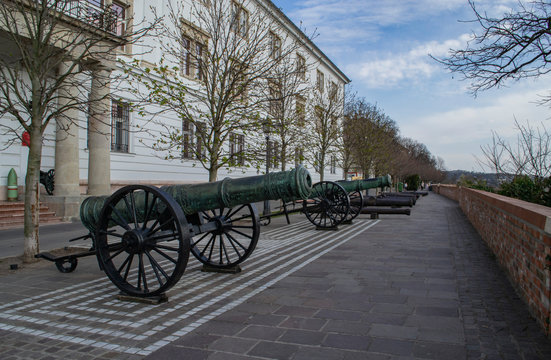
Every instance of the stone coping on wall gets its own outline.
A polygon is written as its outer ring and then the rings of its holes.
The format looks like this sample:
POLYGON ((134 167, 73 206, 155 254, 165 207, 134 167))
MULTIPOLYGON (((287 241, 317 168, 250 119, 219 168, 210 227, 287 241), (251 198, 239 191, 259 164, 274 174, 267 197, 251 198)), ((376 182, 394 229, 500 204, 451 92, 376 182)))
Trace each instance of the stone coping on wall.
POLYGON ((509 197, 480 190, 468 188, 463 188, 464 191, 469 191, 490 204, 544 231, 551 234, 551 208, 546 206, 540 205, 509 197))

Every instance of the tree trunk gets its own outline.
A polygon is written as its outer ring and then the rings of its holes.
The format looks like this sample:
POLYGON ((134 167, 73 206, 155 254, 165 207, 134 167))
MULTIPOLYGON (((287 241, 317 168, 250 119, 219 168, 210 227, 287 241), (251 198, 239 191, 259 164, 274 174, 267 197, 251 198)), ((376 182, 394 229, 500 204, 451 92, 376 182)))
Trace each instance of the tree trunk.
POLYGON ((211 167, 209 170, 209 182, 215 182, 217 179, 217 173, 218 169, 214 167, 211 167))
POLYGON ((39 252, 39 188, 39 184, 41 161, 42 139, 42 135, 40 130, 33 127, 30 132, 30 145, 29 149, 27 171, 25 179, 25 196, 24 231, 24 241, 23 262, 29 262, 37 261, 34 256, 39 252))
POLYGON ((324 181, 324 177, 325 159, 325 152, 322 152, 320 157, 319 170, 320 178, 320 182, 323 181, 324 181))

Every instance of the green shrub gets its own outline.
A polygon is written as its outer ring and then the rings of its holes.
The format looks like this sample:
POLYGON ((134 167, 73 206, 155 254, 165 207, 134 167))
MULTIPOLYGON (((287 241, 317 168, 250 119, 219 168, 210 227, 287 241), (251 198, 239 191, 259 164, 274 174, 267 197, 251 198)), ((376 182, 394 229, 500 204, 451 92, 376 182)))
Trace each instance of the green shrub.
POLYGON ((510 197, 547 206, 551 206, 551 178, 538 179, 534 179, 526 175, 519 175, 514 177, 512 181, 501 184, 501 187, 498 193, 510 197))
POLYGON ((404 182, 407 183, 407 190, 416 190, 420 187, 421 183, 421 179, 419 175, 417 174, 407 176, 404 180, 404 182))
POLYGON ((487 191, 490 192, 494 192, 494 188, 488 185, 486 180, 473 178, 468 178, 462 175, 459 180, 458 179, 457 185, 474 189, 487 191))

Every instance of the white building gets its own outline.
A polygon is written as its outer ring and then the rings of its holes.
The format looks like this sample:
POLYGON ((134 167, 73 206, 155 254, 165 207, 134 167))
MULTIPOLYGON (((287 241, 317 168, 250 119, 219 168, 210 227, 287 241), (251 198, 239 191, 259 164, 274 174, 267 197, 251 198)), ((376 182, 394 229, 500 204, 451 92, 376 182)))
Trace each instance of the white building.
MULTIPOLYGON (((91 72, 89 87, 92 94, 104 95, 107 90, 115 94, 109 105, 111 109, 111 118, 103 121, 111 124, 110 137, 92 135, 87 126, 94 121, 94 115, 83 111, 74 114, 82 125, 75 130, 75 136, 58 136, 56 141, 55 124, 51 124, 45 133, 41 167, 45 171, 55 168, 56 184, 54 196, 44 196, 43 200, 53 205, 60 216, 74 217, 83 195, 109 194, 114 188, 133 183, 160 185, 164 184, 208 181, 208 173, 197 160, 188 155, 175 159, 165 159, 165 154, 152 149, 151 144, 155 139, 154 133, 157 122, 151 122, 147 115, 131 110, 132 104, 136 102, 135 95, 126 89, 128 84, 113 81, 108 87, 94 79, 94 71, 110 74, 113 79, 122 74, 122 65, 107 58, 104 64, 91 72), (143 131, 148 128, 153 132, 143 131)), ((300 45, 294 56, 303 57, 308 66, 308 75, 313 87, 323 78, 322 84, 329 83, 343 91, 345 85, 351 80, 270 1, 264 0, 238 1, 245 9, 245 15, 255 7, 259 7, 274 24, 275 31, 283 38, 296 40, 300 45)), ((116 36, 130 30, 137 31, 142 23, 141 19, 153 19, 152 7, 158 16, 168 16, 170 11, 166 0, 89 0, 79 1, 80 9, 114 10, 119 18, 116 27, 109 30, 116 36)), ((0 200, 6 200, 7 176, 12 167, 17 171, 20 186, 24 184, 27 165, 28 148, 18 142, 0 151, 0 200)), ((160 44, 164 39, 148 37, 140 44, 122 46, 113 55, 127 63, 137 60, 142 67, 158 65, 164 56, 160 44)), ((240 167, 220 168, 217 178, 257 175, 259 170, 253 167, 240 167)), ((342 169, 338 168, 336 159, 330 159, 324 173, 325 180, 343 179, 342 169)), ((180 0, 184 13, 183 23, 195 29, 191 8, 199 2, 191 0, 180 0)), ((201 47, 209 46, 208 33, 204 33, 205 43, 195 37, 190 37, 187 51, 201 51, 201 47)), ((187 130, 175 114, 166 113, 162 118, 166 125, 187 130)), ((319 175, 309 161, 304 161, 314 180, 319 179, 319 175)), ((198 65, 191 65, 186 71, 189 75, 190 87, 194 85, 193 73, 198 65)), ((224 144, 227 148, 243 146, 240 138, 224 144)), ((71 14, 77 19, 86 21, 89 12, 71 14)), ((4 125, 14 121, 8 115, 4 115, 0 120, 4 125)), ((0 135, 0 144, 9 141, 8 135, 0 135)), ((212 6, 213 0, 202 0, 202 6, 212 6)), ((248 21, 247 16, 240 16, 241 26, 248 21)), ((315 154, 304 153, 306 160, 315 154)), ((293 162, 287 168, 293 167, 293 162)))

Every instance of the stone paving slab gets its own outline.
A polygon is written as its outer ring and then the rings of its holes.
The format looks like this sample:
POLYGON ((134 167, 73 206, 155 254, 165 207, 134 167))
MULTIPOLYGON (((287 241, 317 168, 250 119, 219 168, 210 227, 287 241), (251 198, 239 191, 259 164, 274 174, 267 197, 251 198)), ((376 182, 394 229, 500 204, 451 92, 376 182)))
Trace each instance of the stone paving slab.
POLYGON ((0 277, 0 359, 356 359, 551 359, 551 345, 512 288, 476 232, 466 220, 455 203, 432 193, 418 201, 410 216, 382 215, 379 221, 361 218, 335 232, 316 231, 302 216, 293 216, 291 225, 284 225, 281 218, 263 230, 257 249, 243 265, 243 272, 239 274, 201 273, 197 262, 191 262, 177 286, 170 291, 168 304, 149 305, 117 301, 115 288, 98 269, 94 258, 81 259, 76 271, 70 274, 59 274, 52 263, 43 262, 0 277))

